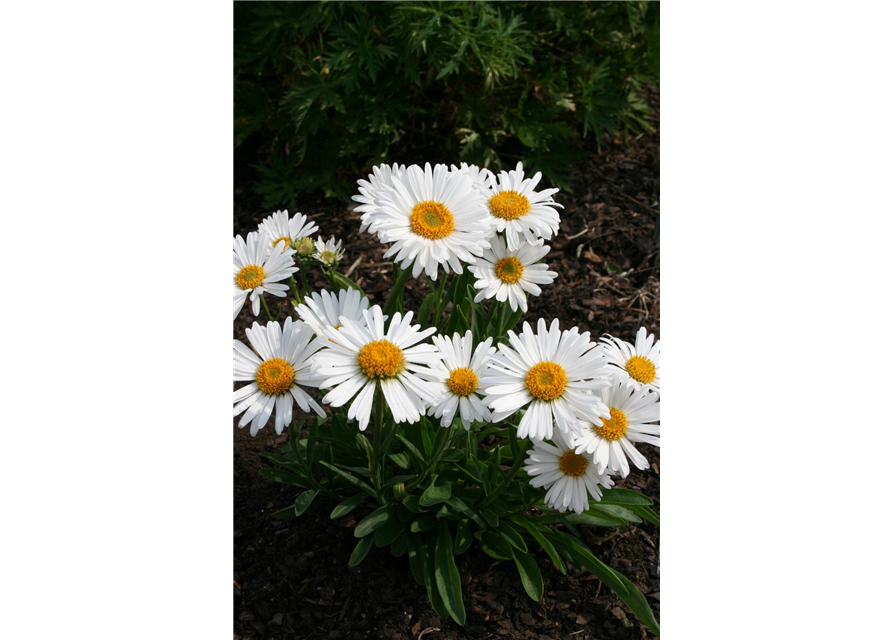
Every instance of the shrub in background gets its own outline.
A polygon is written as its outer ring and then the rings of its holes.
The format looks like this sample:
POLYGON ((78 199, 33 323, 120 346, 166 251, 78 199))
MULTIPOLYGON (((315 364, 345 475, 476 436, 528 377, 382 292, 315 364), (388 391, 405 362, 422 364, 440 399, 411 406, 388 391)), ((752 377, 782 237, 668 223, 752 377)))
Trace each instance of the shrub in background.
POLYGON ((436 160, 456 159, 496 169, 521 160, 532 170, 540 170, 555 185, 569 190, 569 172, 582 157, 584 140, 650 130, 644 86, 659 83, 659 5, 655 2, 393 2, 371 3, 315 2, 235 2, 235 92, 235 144, 259 173, 255 188, 267 208, 296 207, 298 194, 320 190, 328 197, 349 198, 356 177, 385 158, 412 163, 421 155, 436 160))

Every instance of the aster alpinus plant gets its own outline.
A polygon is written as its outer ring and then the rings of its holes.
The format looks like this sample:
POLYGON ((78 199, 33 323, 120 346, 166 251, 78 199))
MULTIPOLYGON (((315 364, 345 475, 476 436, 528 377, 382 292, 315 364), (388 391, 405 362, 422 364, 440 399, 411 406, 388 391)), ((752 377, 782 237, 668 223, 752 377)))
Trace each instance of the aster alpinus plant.
POLYGON ((635 445, 642 442, 659 446, 659 347, 642 327, 634 345, 612 336, 595 339, 587 332, 542 319, 516 327, 531 295, 538 295, 556 276, 542 261, 549 254, 545 242, 559 232, 560 216, 551 190, 536 190, 541 175, 525 178, 523 166, 501 176, 465 164, 459 167, 382 165, 358 185, 362 229, 376 234, 394 260, 394 286, 384 306, 371 305, 360 287, 337 270, 344 253, 340 242, 309 239, 316 227, 303 216, 276 212, 247 242, 253 252, 235 251, 235 301, 251 296, 254 312, 261 303, 269 322, 246 331, 250 346, 234 340, 234 380, 250 382, 235 391, 235 411, 254 436, 272 417, 277 434, 289 429, 289 442, 280 453, 266 455, 277 467, 261 471, 266 478, 301 488, 295 502, 272 515, 280 519, 297 518, 323 499, 333 502, 332 519, 360 512, 354 533, 358 543, 348 563, 359 565, 375 545, 403 558, 438 614, 464 625, 466 616, 455 558, 476 545, 496 562, 513 562, 527 594, 537 602, 543 595, 543 577, 532 554, 544 552, 563 575, 570 566, 591 572, 612 589, 654 633, 660 629, 644 597, 627 578, 598 559, 581 539, 580 526, 621 527, 646 520, 660 526, 650 498, 634 491, 614 487, 612 477, 649 466, 635 445), (403 289, 409 277, 424 278, 431 290, 417 310, 404 308, 403 289), (305 271, 320 268, 333 290, 309 292, 305 271), (264 291, 280 296, 290 287, 292 304, 281 304, 275 319, 263 298, 264 291), (260 271, 273 264, 277 284, 288 277, 288 285, 269 286, 260 271))

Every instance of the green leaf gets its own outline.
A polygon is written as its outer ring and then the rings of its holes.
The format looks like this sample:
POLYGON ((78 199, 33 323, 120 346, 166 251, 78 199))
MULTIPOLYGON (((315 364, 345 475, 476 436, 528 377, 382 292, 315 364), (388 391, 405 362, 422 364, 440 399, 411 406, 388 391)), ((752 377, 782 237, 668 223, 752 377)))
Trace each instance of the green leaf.
POLYGON ((628 597, 628 592, 626 587, 615 571, 596 558, 582 542, 566 534, 551 529, 547 536, 559 549, 568 554, 568 559, 578 566, 584 567, 599 578, 621 598, 628 597))
POLYGON ((361 295, 365 296, 365 294, 361 288, 353 281, 337 271, 333 271, 331 274, 336 284, 342 289, 352 288, 355 289, 361 293, 361 295))
POLYGON ((424 516, 413 521, 410 527, 411 532, 416 533, 427 531, 437 525, 437 519, 433 516, 424 516))
POLYGON ((407 450, 420 464, 423 469, 428 467, 425 458, 415 445, 408 440, 401 434, 397 433, 395 437, 405 446, 407 450))
POLYGON ((425 584, 428 594, 429 600, 436 612, 441 618, 445 618, 449 615, 437 585, 435 574, 435 550, 436 538, 431 535, 425 547, 425 584))
POLYGON ((505 538, 491 531, 485 531, 479 535, 479 543, 482 550, 492 557, 501 560, 508 560, 513 558, 512 551, 512 547, 505 538))
POLYGON ((499 519, 497 515, 493 512, 487 509, 482 509, 481 514, 490 526, 494 528, 497 528, 499 524, 499 519))
POLYGON ((382 486, 386 487, 402 483, 406 483, 416 477, 415 475, 398 475, 390 477, 386 483, 382 486))
POLYGON ((660 520, 659 515, 647 506, 630 506, 630 510, 636 513, 649 522, 659 527, 660 525, 660 520))
POLYGON ((624 520, 627 522, 638 523, 643 522, 641 518, 628 508, 618 505, 601 504, 590 506, 589 513, 597 514, 624 520))
POLYGON ((636 491, 625 489, 616 488, 612 489, 602 489, 602 498, 600 501, 590 500, 590 506, 597 504, 613 504, 627 506, 634 505, 649 506, 653 504, 652 500, 646 496, 636 491))
POLYGON ((462 598, 460 578, 454 557, 453 548, 453 543, 447 522, 442 522, 436 544, 434 572, 437 588, 443 600, 446 609, 451 617, 460 625, 464 626, 466 619, 466 614, 462 598))
POLYGON ((609 527, 626 526, 627 522, 621 519, 605 513, 597 515, 590 513, 576 514, 578 513, 566 514, 560 518, 561 522, 573 524, 579 524, 593 526, 609 527))
POLYGON ((470 525, 468 520, 463 519, 458 522, 454 550, 456 555, 461 555, 468 549, 473 541, 473 537, 470 525))
POLYGON ((436 294, 432 293, 427 295, 419 309, 418 322, 422 327, 428 327, 428 319, 436 301, 436 294))
POLYGON ((390 454, 387 456, 399 467, 403 469, 409 469, 411 465, 410 460, 408 454, 400 452, 402 453, 398 453, 390 454))
POLYGON ((387 521, 389 517, 389 507, 385 506, 377 509, 370 513, 358 523, 354 531, 355 537, 364 537, 372 533, 378 528, 384 525, 387 521))
POLYGON ((409 535, 407 531, 403 530, 396 540, 391 544, 390 549, 393 556, 398 558, 403 556, 407 549, 409 535))
POLYGON ((447 501, 451 495, 451 488, 449 482, 445 482, 439 485, 431 484, 423 493, 420 499, 420 506, 424 507, 428 507, 447 501))
POLYGON ((259 473, 262 476, 270 480, 281 483, 294 485, 304 488, 308 488, 311 486, 310 482, 303 477, 290 472, 279 469, 261 469, 259 473))
POLYGON ((477 513, 476 513, 469 507, 457 496, 451 496, 447 502, 447 504, 454 508, 455 510, 473 520, 482 529, 486 527, 485 523, 477 513))
POLYGON ((289 507, 282 509, 272 513, 271 516, 272 518, 280 520, 287 520, 296 518, 297 516, 294 505, 290 505, 289 507))
POLYGON ((319 492, 315 490, 308 490, 299 495, 295 502, 294 509, 297 517, 306 512, 319 492))
POLYGON ((420 535, 416 534, 408 534, 408 541, 407 549, 411 570, 414 578, 419 585, 425 585, 425 558, 426 552, 420 535))
POLYGON ((635 585, 625 576, 619 572, 615 572, 623 583, 628 592, 627 596, 619 596, 630 609, 655 635, 660 636, 660 629, 652 611, 650 606, 643 595, 635 585))
POLYGON ((325 467, 329 468, 353 486, 357 488, 361 489, 373 497, 375 497, 375 493, 374 489, 351 474, 325 461, 320 460, 319 464, 325 467))
POLYGON ((360 540, 353 551, 349 560, 349 566, 353 567, 359 565, 363 560, 372 546, 373 540, 373 536, 367 536, 360 540))
POLYGON ((396 540, 399 535, 406 529, 406 525, 396 516, 395 509, 392 504, 389 511, 389 518, 386 523, 375 530, 375 545, 378 547, 384 547, 389 545, 396 540))
POLYGON ((544 586, 542 576, 540 570, 533 557, 526 553, 521 552, 513 548, 512 552, 514 560, 519 572, 524 589, 533 600, 538 602, 542 599, 544 586))
POLYGON ((408 495, 403 501, 403 505, 413 513, 423 513, 424 511, 420 506, 420 497, 417 495, 408 495))
POLYGON ((562 574, 566 575, 567 571, 566 566, 560 555, 549 540, 543 535, 535 523, 525 520, 520 520, 518 523, 525 528, 536 541, 546 552, 562 574))
POLYGON ((510 543, 513 546, 525 554, 528 550, 526 544, 523 539, 512 526, 503 520, 498 524, 497 529, 501 535, 503 535, 510 543))
POLYGON ((347 514, 363 502, 366 498, 365 494, 360 493, 352 496, 339 503, 333 510, 330 515, 330 519, 336 519, 347 514))

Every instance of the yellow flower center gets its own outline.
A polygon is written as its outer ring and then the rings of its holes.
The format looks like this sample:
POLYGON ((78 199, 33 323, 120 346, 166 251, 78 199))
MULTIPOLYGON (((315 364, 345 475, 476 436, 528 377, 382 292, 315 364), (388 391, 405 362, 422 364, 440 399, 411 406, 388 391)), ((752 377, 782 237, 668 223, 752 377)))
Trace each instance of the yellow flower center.
POLYGON ((371 379, 394 378, 405 366, 405 358, 401 349, 388 340, 379 340, 368 343, 362 347, 358 353, 357 362, 364 374, 371 379))
POLYGON ((506 190, 493 195, 488 202, 491 213, 495 216, 507 220, 515 220, 528 213, 531 207, 527 197, 513 190, 506 190))
POLYGON ((235 280, 237 285, 243 290, 253 289, 261 284, 265 276, 264 268, 256 265, 249 265, 242 268, 236 276, 235 280))
POLYGON ((258 369, 256 375, 256 381, 259 388, 262 392, 271 395, 278 395, 286 392, 292 387, 294 380, 294 371, 287 361, 281 358, 273 358, 263 362, 258 369))
POLYGON ((566 373, 561 366, 550 361, 544 361, 533 366, 529 371, 526 377, 526 385, 531 395, 539 399, 549 401, 556 399, 563 393, 567 380, 566 373))
POLYGON ((418 235, 434 240, 443 238, 451 234, 454 229, 454 221, 452 213, 445 205, 434 201, 422 201, 413 207, 411 218, 411 228, 418 235))
POLYGON ((332 251, 326 250, 321 253, 320 256, 321 261, 325 263, 334 263, 337 259, 337 254, 332 251))
POLYGON ((625 433, 627 429, 627 419, 625 413, 618 409, 611 407, 610 412, 611 416, 610 419, 604 418, 602 426, 592 425, 592 430, 603 439, 612 441, 620 439, 625 433))
POLYGON ((291 246, 292 241, 290 237, 287 236, 283 236, 273 240, 272 245, 275 247, 279 242, 284 242, 282 249, 284 251, 291 246))
POLYGON ((656 368, 650 359, 637 355, 626 361, 626 370, 631 377, 641 383, 647 384, 653 382, 656 377, 656 368))
POLYGON ((457 396, 463 397, 467 396, 476 390, 478 385, 478 379, 475 373, 470 369, 465 367, 461 367, 451 371, 447 384, 452 393, 457 396))
POLYGON ((499 260, 496 264, 494 269, 496 276, 506 283, 513 284, 519 281, 524 271, 524 265, 515 257, 507 257, 499 260))
POLYGON ((570 476, 576 478, 583 475, 589 463, 586 458, 576 453, 572 450, 567 450, 559 459, 559 467, 561 472, 566 476, 570 476))

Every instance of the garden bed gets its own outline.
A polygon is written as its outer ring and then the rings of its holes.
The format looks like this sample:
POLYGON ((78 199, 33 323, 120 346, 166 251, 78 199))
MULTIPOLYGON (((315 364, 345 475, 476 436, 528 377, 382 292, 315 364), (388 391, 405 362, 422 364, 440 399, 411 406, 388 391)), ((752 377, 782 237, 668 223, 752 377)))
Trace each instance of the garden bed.
MULTIPOLYGON (((269 514, 295 501, 296 489, 263 479, 257 471, 270 465, 257 454, 278 451, 288 436, 277 436, 270 423, 253 439, 246 430, 234 429, 234 633, 236 638, 490 638, 643 638, 653 636, 609 589, 592 575, 571 570, 562 577, 544 553, 536 553, 545 584, 545 598, 539 604, 526 597, 513 562, 496 563, 475 547, 457 558, 468 617, 464 628, 433 613, 425 589, 414 582, 407 558, 393 558, 387 549, 373 549, 361 565, 351 568, 347 563, 356 543, 351 527, 365 514, 360 510, 335 522, 328 517, 333 505, 321 501, 297 520, 274 521, 269 514)), ((606 331, 630 341, 642 324, 659 337, 659 142, 659 135, 635 137, 628 144, 610 143, 580 167, 573 194, 559 193, 555 199, 563 205, 561 230, 545 260, 560 275, 541 297, 529 297, 530 308, 523 320, 559 318, 562 330, 576 325, 596 338, 606 331)), ((342 267, 365 291, 373 304, 383 304, 391 287, 392 262, 382 259, 386 248, 372 234, 359 234, 359 217, 346 203, 310 198, 299 208, 319 225, 322 236, 343 238, 346 252, 342 267)), ((597 557, 624 573, 645 595, 659 621, 659 528, 646 522, 623 530, 584 528, 584 538, 597 557)), ((251 170, 239 165, 237 156, 234 234, 251 232, 267 214, 250 192, 251 170)), ((635 472, 616 486, 637 489, 654 500, 654 510, 660 513, 659 449, 643 443, 639 448, 652 465, 649 469, 635 472)), ((424 280, 409 280, 406 295, 406 308, 417 309, 428 289, 424 280)), ((255 320, 247 304, 234 323, 234 337, 244 340, 244 329, 255 320)), ((448 161, 417 150, 416 157, 393 159, 401 162, 448 161)), ((313 290, 327 288, 323 276, 310 273, 313 290)))

